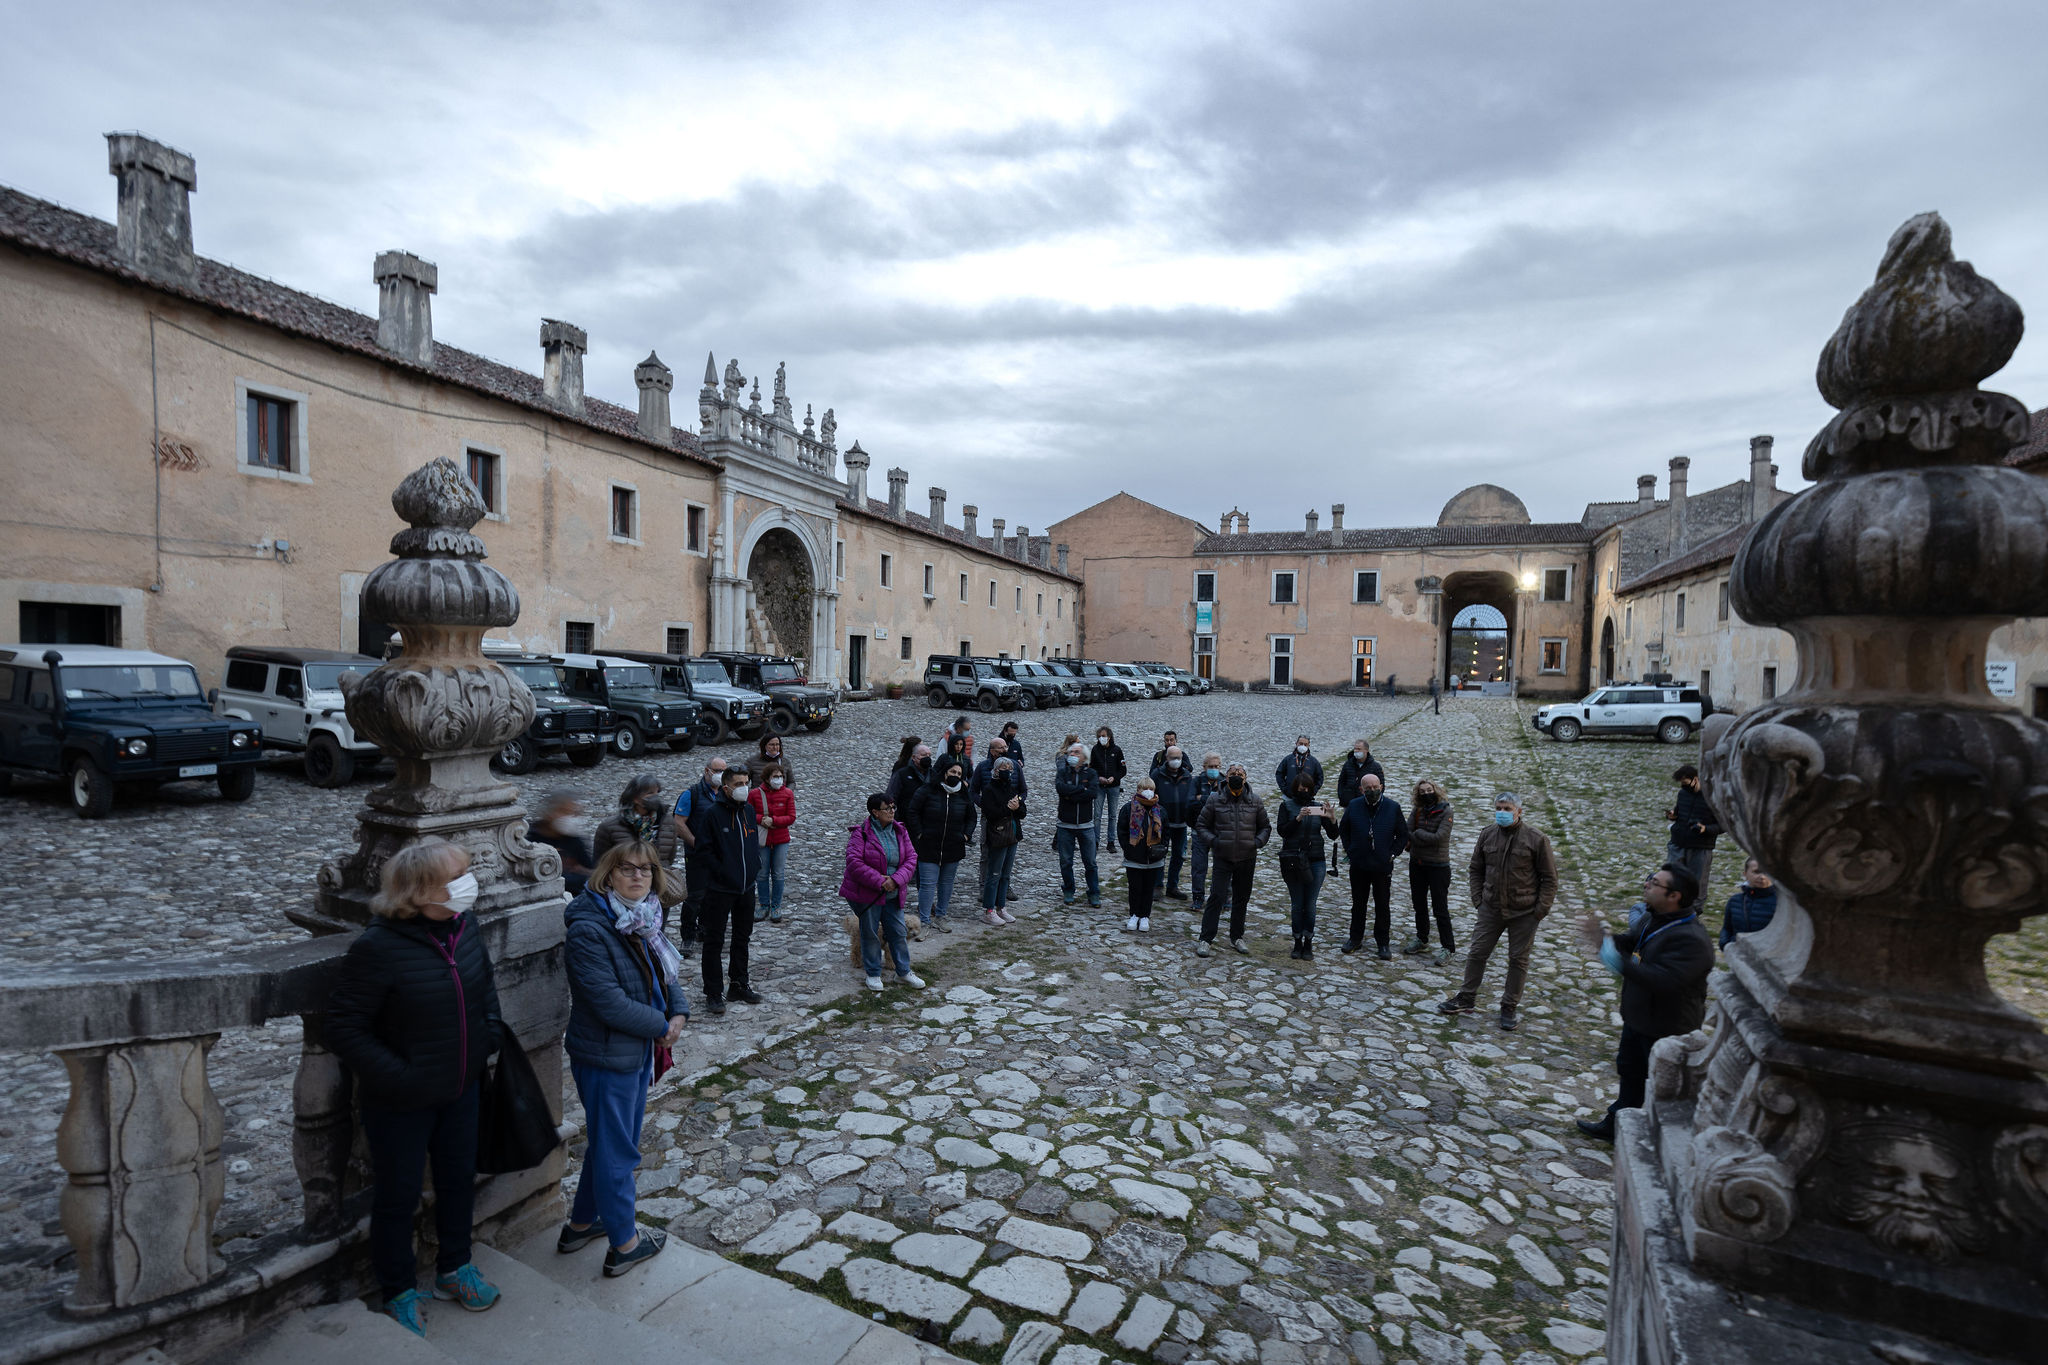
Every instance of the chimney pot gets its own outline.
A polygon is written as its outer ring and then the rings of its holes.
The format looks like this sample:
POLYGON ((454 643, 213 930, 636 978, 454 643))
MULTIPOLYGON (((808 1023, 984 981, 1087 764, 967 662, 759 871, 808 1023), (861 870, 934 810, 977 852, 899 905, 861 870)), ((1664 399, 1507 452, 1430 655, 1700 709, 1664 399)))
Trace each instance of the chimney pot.
POLYGON ((1030 558, 1029 531, 1025 525, 1019 524, 1016 531, 1017 551, 1017 557, 1028 563, 1030 558))
POLYGON ((379 253, 374 262, 373 277, 379 288, 379 312, 376 338, 379 347, 417 365, 431 368, 434 354, 430 298, 437 292, 438 274, 436 266, 408 252, 391 250, 379 253))
POLYGON ((1345 505, 1341 503, 1331 505, 1331 519, 1330 540, 1333 547, 1341 548, 1343 543, 1343 522, 1345 510, 1345 505))
POLYGON ((1005 535, 1006 519, 1000 518, 994 518, 991 523, 992 527, 991 551, 998 556, 1005 554, 1005 535))
POLYGON ((1056 548, 1058 571, 1063 574, 1069 574, 1069 546, 1065 544, 1059 544, 1056 548))
POLYGON ((847 473, 848 500, 860 511, 867 512, 867 479, 870 460, 856 439, 844 456, 847 473))
POLYGON ((639 393, 638 431, 643 438, 664 445, 672 444, 673 437, 670 413, 670 396, 674 382, 672 372, 652 350, 649 356, 635 368, 634 377, 639 393))
POLYGON ((907 519, 907 486, 909 477, 907 471, 900 468, 893 468, 886 472, 889 491, 888 504, 890 517, 899 522, 907 519))
POLYGON ((1650 511, 1654 506, 1656 477, 1652 474, 1638 476, 1637 483, 1638 494, 1637 499, 1638 512, 1650 511))
POLYGON ((1674 557, 1683 551, 1686 540, 1686 506, 1689 457, 1677 456, 1669 461, 1669 530, 1668 553, 1674 557))
POLYGON ((970 543, 978 539, 978 506, 971 504, 964 504, 961 510, 963 535, 970 543))
POLYGON ((1749 520, 1758 520, 1770 511, 1775 501, 1775 480, 1776 468, 1772 461, 1774 438, 1769 434, 1754 436, 1750 443, 1750 497, 1749 520))
POLYGON ((934 486, 928 490, 931 528, 936 532, 943 532, 946 527, 946 507, 948 494, 946 489, 934 486))
POLYGON ((544 354, 544 393, 549 402, 570 413, 581 415, 584 408, 583 358, 588 348, 587 332, 569 323, 545 318, 539 335, 544 354))
POLYGON ((117 250, 124 262, 144 274, 179 281, 190 281, 197 274, 188 196, 196 187, 196 165, 192 157, 137 133, 107 133, 110 173, 117 178, 117 250))
POLYGON ((1228 535, 1233 531, 1234 513, 1226 512, 1219 519, 1219 534, 1228 535))
POLYGON ((1310 533, 1316 532, 1319 528, 1320 514, 1316 509, 1309 509, 1305 516, 1305 530, 1310 533))

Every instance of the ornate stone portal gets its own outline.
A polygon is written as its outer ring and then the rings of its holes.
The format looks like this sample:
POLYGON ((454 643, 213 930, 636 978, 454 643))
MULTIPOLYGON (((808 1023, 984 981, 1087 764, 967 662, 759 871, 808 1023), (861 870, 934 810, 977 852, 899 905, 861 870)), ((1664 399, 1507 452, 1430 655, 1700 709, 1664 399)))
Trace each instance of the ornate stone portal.
POLYGON ((431 835, 446 838, 467 848, 480 886, 477 910, 486 913, 551 901, 560 903, 560 856, 550 847, 529 841, 517 788, 492 774, 489 759, 532 721, 535 706, 527 686, 480 652, 485 630, 514 624, 520 611, 517 591, 500 573, 482 564, 487 549, 470 530, 485 513, 475 489, 454 462, 443 456, 413 472, 392 494, 393 507, 409 527, 393 536, 392 559, 372 572, 363 589, 364 612, 399 629, 404 651, 361 680, 344 674, 348 716, 358 733, 374 740, 396 766, 392 781, 374 790, 360 813, 357 851, 321 868, 313 912, 287 912, 314 932, 336 932, 365 924, 385 859, 405 845, 431 835))
POLYGON ((1876 278, 1821 353, 1821 395, 1840 412, 1807 448, 1804 471, 1817 485, 1760 520, 1735 557, 1731 597, 1746 620, 1781 625, 1799 641, 1800 674, 1793 690, 1737 719, 1709 723, 1701 766, 1708 794, 1729 829, 1779 880, 1781 910, 1770 929, 1732 944, 1709 1031, 1657 1046, 1649 1108, 1622 1113, 1609 1356, 1615 1362, 2040 1359, 2048 1328, 2048 1043, 2039 1024, 1991 990, 1982 965, 1986 941, 2048 908, 2048 728, 1992 697, 1983 670, 1990 631, 2015 617, 2048 615, 2048 483, 1999 463, 2029 430, 2023 403, 1976 387, 2007 362, 2023 330, 2019 306, 1952 254, 1947 224, 1928 213, 1895 232, 1876 278))

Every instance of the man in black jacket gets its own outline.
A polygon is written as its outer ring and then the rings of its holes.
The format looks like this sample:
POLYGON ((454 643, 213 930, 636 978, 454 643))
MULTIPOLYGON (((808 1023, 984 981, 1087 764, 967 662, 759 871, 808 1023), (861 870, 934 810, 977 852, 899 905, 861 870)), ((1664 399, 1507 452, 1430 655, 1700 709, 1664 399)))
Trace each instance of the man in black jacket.
POLYGON ((671 822, 677 836, 683 843, 686 896, 679 909, 679 933, 682 954, 687 958, 696 948, 704 895, 704 874, 695 851, 694 833, 691 827, 693 812, 709 807, 717 798, 722 788, 727 764, 725 758, 712 758, 706 765, 702 779, 680 793, 674 806, 671 822))
POLYGON ((977 824, 976 800, 968 788, 968 780, 958 759, 939 759, 932 780, 916 790, 901 813, 917 854, 918 921, 943 933, 953 932, 947 922, 954 883, 977 824))
POLYGON ((1063 755, 1055 780, 1057 803, 1054 845, 1060 862, 1064 905, 1072 905, 1077 895, 1073 864, 1077 848, 1084 864, 1088 905, 1100 907, 1101 891, 1096 856, 1097 848, 1095 814, 1098 801, 1106 800, 1098 774, 1087 762, 1087 750, 1077 742, 1063 755))
POLYGON ((1698 769, 1693 764, 1684 764, 1673 773, 1673 780, 1679 785, 1673 804, 1666 817, 1671 823, 1665 861, 1685 868, 1703 893, 1710 883, 1710 871, 1717 837, 1723 827, 1702 792, 1698 769))
POLYGON ((1619 1095, 1600 1122, 1578 1121, 1578 1128, 1589 1137, 1613 1141, 1616 1112, 1644 1105, 1651 1049, 1658 1039, 1692 1032, 1703 1023, 1707 981, 1714 964, 1714 945, 1698 917, 1699 885, 1686 868, 1669 862, 1646 880, 1642 899, 1650 913, 1636 931, 1610 937, 1590 911, 1580 925, 1586 946, 1621 980, 1620 1010, 1623 1024, 1616 1055, 1619 1095))
POLYGON ((1166 730, 1163 735, 1162 747, 1153 755, 1148 771, 1155 775, 1164 762, 1170 750, 1176 747, 1178 743, 1177 732, 1173 730, 1166 730))
POLYGON ((753 922, 754 888, 760 865, 759 824, 748 801, 748 772, 734 766, 723 773, 720 794, 712 800, 693 803, 688 825, 694 864, 703 868, 704 894, 700 920, 702 943, 702 976, 707 1007, 714 1016, 725 1013, 727 999, 759 1005, 763 998, 751 988, 748 955, 753 922), (727 925, 731 932, 729 982, 721 959, 727 925))
POLYGON ((1295 779, 1298 772, 1305 771, 1310 775, 1315 791, 1319 791, 1324 779, 1322 766, 1313 753, 1310 736, 1297 735, 1293 750, 1280 761, 1275 770, 1275 779, 1279 791, 1291 794, 1295 788, 1295 779))
POLYGON ((1372 757, 1368 741, 1361 738, 1354 742, 1340 770, 1337 785, 1337 800, 1340 808, 1348 809, 1350 803, 1361 795, 1361 780, 1367 773, 1379 778, 1384 789, 1385 775, 1381 765, 1372 757))
POLYGON ((1200 799, 1196 793, 1196 776, 1178 744, 1170 742, 1149 774, 1155 783, 1170 848, 1170 857, 1164 890, 1159 893, 1162 899, 1187 899, 1178 884, 1187 849, 1190 826, 1200 807, 1200 799))
POLYGON ((1391 960, 1390 937, 1391 876, 1396 861, 1409 843, 1409 830, 1399 802, 1382 794, 1380 778, 1369 774, 1362 780, 1360 797, 1347 806, 1337 831, 1349 858, 1352 899, 1349 936, 1341 951, 1348 955, 1361 949, 1368 901, 1374 905, 1374 933, 1379 959, 1391 960))

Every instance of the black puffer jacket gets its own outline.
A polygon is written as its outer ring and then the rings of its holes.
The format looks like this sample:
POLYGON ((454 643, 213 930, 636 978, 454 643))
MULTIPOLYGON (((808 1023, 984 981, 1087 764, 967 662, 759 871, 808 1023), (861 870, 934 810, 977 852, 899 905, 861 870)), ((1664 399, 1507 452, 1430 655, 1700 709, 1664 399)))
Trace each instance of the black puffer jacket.
POLYGON ((1298 854, 1306 863, 1326 863, 1331 842, 1337 838, 1337 822, 1327 816, 1304 819, 1301 815, 1302 806, 1291 795, 1279 803, 1277 824, 1281 839, 1281 853, 1283 858, 1290 854, 1298 854))
POLYGON ((1674 816, 1670 829, 1669 842, 1680 849, 1712 849, 1722 829, 1718 817, 1702 793, 1690 787, 1680 786, 1677 790, 1672 808, 1674 816))
POLYGON ((1094 770, 1098 778, 1109 778, 1113 784, 1121 784, 1127 773, 1125 758, 1120 746, 1112 742, 1108 743, 1097 740, 1092 747, 1087 767, 1094 770))
POLYGON ((694 804, 689 823, 696 839, 693 859, 707 891, 725 894, 740 894, 753 891, 760 866, 759 822, 750 803, 735 802, 722 793, 700 810, 694 804))
POLYGON ((1200 804, 1196 789, 1196 777, 1184 761, 1177 773, 1162 764, 1152 772, 1165 820, 1169 827, 1186 827, 1199 812, 1200 804))
POLYGON ((1198 828, 1215 858, 1225 861, 1244 861, 1252 858, 1269 840, 1273 829, 1264 805, 1247 787, 1234 795, 1226 787, 1208 800, 1198 819, 1198 828))
POLYGON ((913 791, 908 808, 898 812, 912 834, 913 846, 920 863, 929 862, 939 865, 961 861, 972 836, 976 821, 975 803, 964 779, 964 773, 959 773, 963 779, 959 791, 948 793, 940 781, 929 782, 913 791))
POLYGON ((1350 802, 1360 797, 1363 777, 1368 774, 1379 777, 1384 788, 1386 782, 1384 771, 1368 749, 1365 759, 1361 762, 1352 751, 1348 751, 1339 773, 1337 785, 1337 801, 1340 807, 1348 809, 1350 802))
POLYGON ((498 1048, 503 1030, 492 967, 475 918, 466 914, 452 922, 446 935, 434 933, 423 919, 374 919, 344 955, 327 1009, 328 1044, 357 1077, 359 1101, 365 1107, 390 1111, 416 1110, 450 1104, 482 1073, 487 1057, 498 1048))

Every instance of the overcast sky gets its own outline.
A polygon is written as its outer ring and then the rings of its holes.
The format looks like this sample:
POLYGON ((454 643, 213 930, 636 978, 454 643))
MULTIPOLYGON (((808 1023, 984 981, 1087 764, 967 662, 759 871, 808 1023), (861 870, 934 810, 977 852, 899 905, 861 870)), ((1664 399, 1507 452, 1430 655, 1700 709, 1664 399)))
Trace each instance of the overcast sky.
MULTIPOLYGON (((1297 528, 1306 509, 1344 501, 1350 525, 1426 525, 1459 487, 1490 480, 1519 492, 1538 520, 1574 520, 1588 499, 1632 498, 1635 476, 1690 455, 1695 489, 1745 475, 1748 437, 1772 432, 1787 483, 1827 412, 1812 384, 1817 350, 1872 274, 1888 234, 1912 212, 1940 209, 1961 254, 2027 306, 2048 307, 2048 211, 2038 54, 2048 42, 2048 5, 1947 3, 1262 3, 556 5, 513 0, 455 6, 32 5, 6 0, 0 182, 111 219, 115 202, 101 134, 137 128, 198 158, 195 234, 200 252, 371 312, 375 251, 401 246, 439 263, 438 339, 536 371, 541 316, 585 326, 591 392, 631 405, 631 367, 652 347, 678 372, 678 417, 689 414, 707 350, 764 381, 786 360, 795 403, 837 408, 841 441, 910 471, 913 508, 933 483, 992 517, 1037 528, 1123 488, 1210 524, 1235 503, 1262 529, 1297 528)), ((2048 406, 2048 342, 2030 336, 1995 386, 2048 406)))

